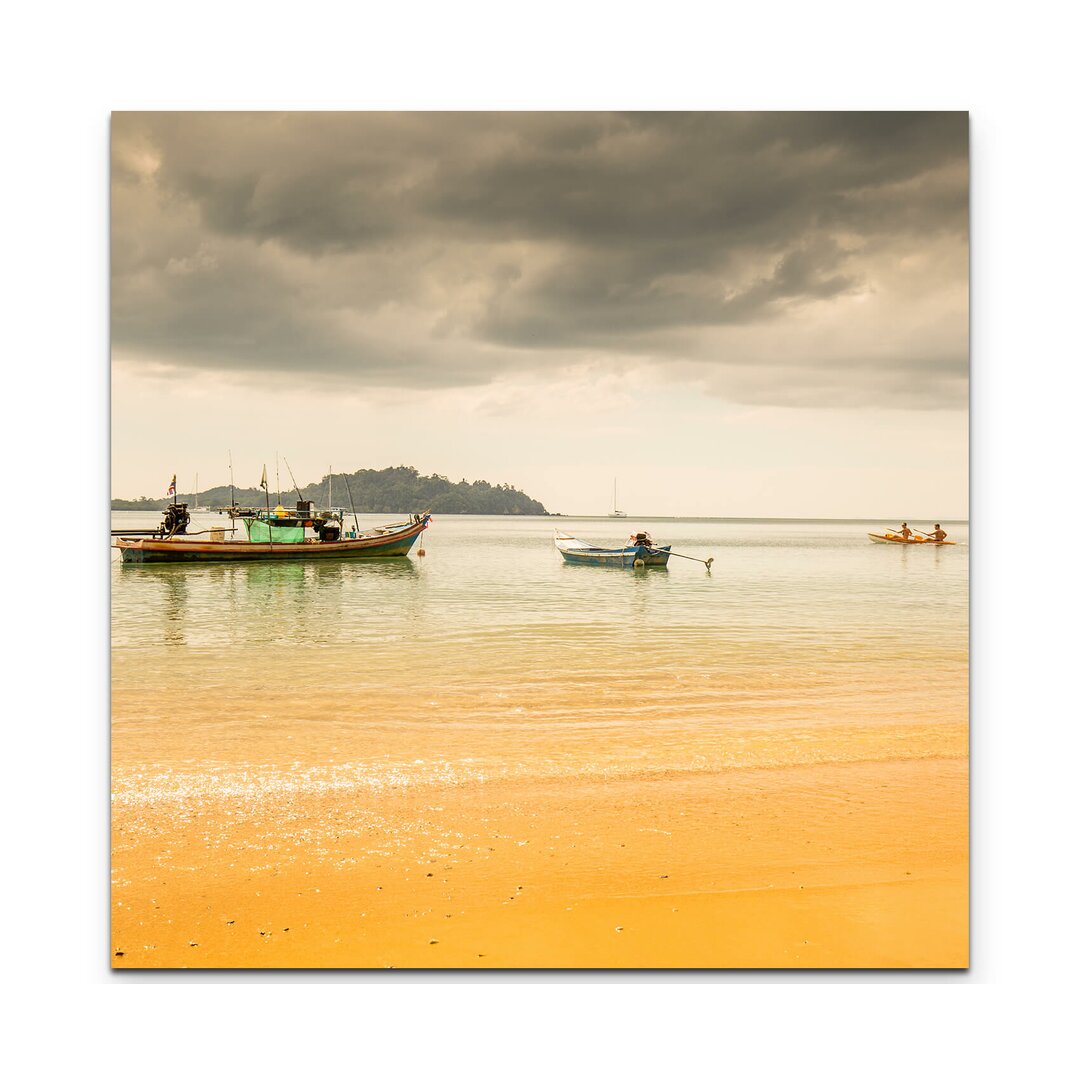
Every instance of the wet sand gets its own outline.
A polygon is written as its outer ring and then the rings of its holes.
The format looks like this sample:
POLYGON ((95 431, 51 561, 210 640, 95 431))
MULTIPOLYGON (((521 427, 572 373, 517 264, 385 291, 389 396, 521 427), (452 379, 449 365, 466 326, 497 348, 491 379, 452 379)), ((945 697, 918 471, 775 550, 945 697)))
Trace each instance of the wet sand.
MULTIPOLYGON (((113 814, 112 964, 116 968, 761 968, 840 967, 959 968, 967 966, 967 770, 960 724, 940 756, 759 769, 662 770, 606 777, 501 778, 485 782, 369 787, 339 784, 185 793, 116 799, 113 814)), ((162 791, 161 778, 121 762, 113 783, 132 792, 162 791)))

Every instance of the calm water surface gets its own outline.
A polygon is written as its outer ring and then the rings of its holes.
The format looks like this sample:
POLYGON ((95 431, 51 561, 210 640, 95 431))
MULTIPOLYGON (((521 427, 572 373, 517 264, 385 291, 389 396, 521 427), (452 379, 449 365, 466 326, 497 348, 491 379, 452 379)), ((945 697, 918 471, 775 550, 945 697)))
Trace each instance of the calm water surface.
MULTIPOLYGON (((196 785, 453 783, 512 776, 622 775, 963 754, 966 746, 968 554, 966 526, 945 524, 957 548, 920 548, 870 544, 866 534, 882 523, 471 517, 438 516, 422 540, 427 557, 311 564, 124 566, 112 552, 113 753, 117 791, 122 798, 196 785), (700 564, 672 557, 668 569, 625 570, 565 565, 551 543, 555 526, 598 544, 615 546, 639 526, 686 555, 716 558, 710 574, 700 564)), ((159 516, 116 512, 112 528, 155 527, 159 516)), ((222 522, 218 515, 196 515, 191 531, 222 522)), ((361 526, 384 524, 392 515, 361 515, 361 526)))

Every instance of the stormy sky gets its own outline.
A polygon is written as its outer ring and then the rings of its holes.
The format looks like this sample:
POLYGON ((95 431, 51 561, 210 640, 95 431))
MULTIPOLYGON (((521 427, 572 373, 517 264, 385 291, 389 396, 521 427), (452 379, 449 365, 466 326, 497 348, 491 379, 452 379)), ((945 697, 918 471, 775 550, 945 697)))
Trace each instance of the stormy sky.
POLYGON ((229 449, 244 484, 281 451, 302 481, 336 469, 413 464, 425 472, 511 482, 563 513, 606 512, 615 475, 630 513, 787 516, 966 516, 968 173, 967 116, 961 113, 694 113, 118 113, 112 123, 113 493, 155 495, 176 471, 182 488, 226 482, 229 449))

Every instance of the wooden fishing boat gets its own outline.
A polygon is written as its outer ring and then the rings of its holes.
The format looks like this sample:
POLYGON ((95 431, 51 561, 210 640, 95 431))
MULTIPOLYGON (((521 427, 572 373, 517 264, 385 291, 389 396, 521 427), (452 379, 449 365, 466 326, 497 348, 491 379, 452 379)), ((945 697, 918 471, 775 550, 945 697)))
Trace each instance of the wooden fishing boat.
POLYGON ((342 514, 338 511, 313 512, 309 503, 298 503, 296 512, 286 511, 280 506, 274 511, 252 510, 236 507, 226 508, 230 517, 243 523, 248 538, 243 540, 226 540, 226 529, 211 529, 207 539, 196 539, 179 531, 148 538, 121 535, 114 541, 125 563, 270 561, 407 556, 415 541, 432 521, 428 513, 410 515, 407 520, 364 531, 342 532, 342 514), (315 536, 306 535, 309 528, 315 536))
POLYGON ((916 545, 939 546, 955 546, 955 541, 944 540, 939 541, 926 538, 914 537, 906 539, 897 534, 890 533, 880 534, 868 533, 868 537, 872 542, 916 545))
POLYGON ((638 533, 631 537, 629 545, 618 549, 607 549, 594 547, 572 536, 556 531, 554 535, 554 543, 567 563, 615 567, 662 567, 667 565, 671 552, 671 546, 656 546, 648 533, 638 533))

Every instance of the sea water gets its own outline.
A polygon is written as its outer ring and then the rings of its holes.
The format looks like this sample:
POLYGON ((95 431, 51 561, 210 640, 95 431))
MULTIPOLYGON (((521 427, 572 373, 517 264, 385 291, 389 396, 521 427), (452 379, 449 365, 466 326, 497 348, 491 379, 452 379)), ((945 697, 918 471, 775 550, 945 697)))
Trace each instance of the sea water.
MULTIPOLYGON (((871 544, 866 533, 884 530, 882 522, 437 516, 408 558, 293 563, 124 565, 112 551, 113 760, 115 797, 130 800, 209 793, 454 785, 532 777, 626 778, 865 761, 961 756, 966 752, 968 589, 967 526, 944 523, 955 548, 871 544), (622 546, 631 530, 648 529, 656 541, 713 566, 672 556, 668 568, 622 569, 567 565, 551 543, 555 527, 599 546, 622 546)), ((112 528, 154 528, 159 516, 115 511, 112 528)), ((190 532, 222 525, 222 516, 196 513, 190 532)), ((394 521, 394 515, 359 515, 361 529, 394 521)))

